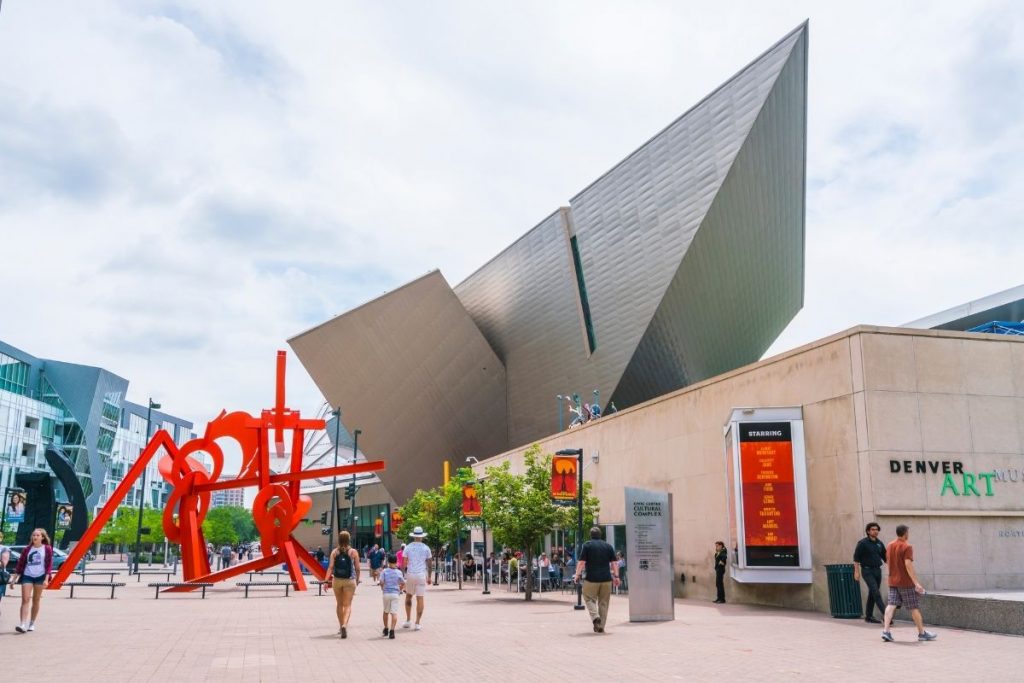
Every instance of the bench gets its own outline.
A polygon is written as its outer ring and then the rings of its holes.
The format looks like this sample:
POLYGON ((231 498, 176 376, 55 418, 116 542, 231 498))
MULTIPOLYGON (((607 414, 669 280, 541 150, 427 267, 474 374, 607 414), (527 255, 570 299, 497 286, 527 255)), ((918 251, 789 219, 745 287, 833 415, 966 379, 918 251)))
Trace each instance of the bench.
POLYGON ((328 583, 325 581, 312 580, 314 581, 308 581, 307 584, 312 585, 316 585, 318 588, 318 596, 323 596, 323 587, 328 583))
POLYGON ((113 582, 115 576, 119 576, 119 571, 87 570, 83 571, 81 570, 77 570, 73 573, 82 577, 82 581, 86 581, 86 577, 105 576, 109 576, 109 581, 113 582))
POLYGON ((175 575, 175 571, 161 570, 140 570, 136 574, 137 578, 137 582, 141 583, 141 577, 144 575, 160 576, 162 575, 166 577, 165 581, 170 581, 170 577, 175 575))
POLYGON ((286 571, 251 571, 246 573, 249 577, 249 581, 255 581, 257 576, 263 578, 261 577, 275 576, 275 581, 279 581, 282 576, 290 578, 290 573, 286 571))
POLYGON ((250 581, 248 582, 241 582, 236 584, 237 587, 245 587, 245 598, 247 598, 250 587, 270 587, 285 588, 285 597, 289 597, 289 592, 293 585, 292 581, 283 583, 278 581, 250 581))
POLYGON ((68 582, 64 584, 70 588, 69 598, 73 599, 75 587, 99 587, 110 588, 111 592, 110 599, 114 599, 116 588, 125 586, 126 584, 122 582, 87 582, 83 581, 81 582, 68 582))
POLYGON ((148 583, 148 587, 156 588, 155 599, 158 599, 162 588, 178 587, 183 586, 188 586, 201 587, 202 591, 201 599, 205 599, 206 589, 214 585, 213 583, 205 582, 174 582, 167 581, 163 582, 148 583))

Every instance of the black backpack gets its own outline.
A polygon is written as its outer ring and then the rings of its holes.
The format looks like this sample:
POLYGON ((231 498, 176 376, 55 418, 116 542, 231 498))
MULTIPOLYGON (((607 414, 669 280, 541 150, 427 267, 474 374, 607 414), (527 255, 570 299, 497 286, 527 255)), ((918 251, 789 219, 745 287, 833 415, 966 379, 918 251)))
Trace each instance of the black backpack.
POLYGON ((336 578, 345 579, 349 579, 353 577, 353 563, 348 549, 339 552, 335 559, 333 576, 336 578))

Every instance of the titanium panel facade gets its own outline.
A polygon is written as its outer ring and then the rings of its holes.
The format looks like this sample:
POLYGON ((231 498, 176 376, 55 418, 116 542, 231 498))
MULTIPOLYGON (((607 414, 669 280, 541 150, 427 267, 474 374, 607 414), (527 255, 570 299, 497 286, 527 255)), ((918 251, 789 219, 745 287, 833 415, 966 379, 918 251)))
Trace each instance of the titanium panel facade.
MULTIPOLYGON (((557 394, 578 393, 590 403, 592 389, 621 409, 757 360, 801 307, 803 298, 807 27, 804 23, 686 113, 454 288, 452 300, 439 308, 456 305, 503 368, 501 397, 492 405, 450 397, 443 412, 432 409, 422 393, 442 380, 436 373, 467 352, 483 357, 466 332, 428 337, 435 344, 394 350, 395 356, 368 348, 365 356, 349 350, 362 334, 357 325, 334 325, 359 312, 360 323, 397 333, 402 328, 384 322, 391 305, 379 299, 290 342, 331 403, 340 404, 350 426, 350 401, 366 420, 380 421, 395 396, 416 397, 403 417, 420 425, 415 432, 389 440, 386 451, 367 441, 368 456, 389 458, 389 471, 407 460, 423 464, 472 455, 483 458, 553 433, 558 425, 557 394), (488 435, 458 440, 447 423, 455 421, 478 433, 483 409, 491 411, 500 402, 504 416, 488 425, 488 435), (362 372, 389 377, 394 386, 375 392, 372 400, 358 389, 362 372), (323 346, 348 349, 325 362, 323 346), (588 301, 594 345, 589 340, 583 301, 588 301), (582 272, 573 265, 575 248, 582 272)), ((456 390, 465 393, 481 379, 467 369, 472 379, 458 378, 456 390)), ((398 501, 412 488, 405 483, 391 492, 398 501)))
POLYGON ((342 407, 342 422, 351 430, 362 429, 359 446, 369 459, 386 459, 388 468, 378 476, 395 499, 405 501, 417 488, 431 488, 441 477, 443 459, 501 452, 507 441, 504 367, 439 272, 434 271, 369 303, 295 337, 288 341, 331 405, 342 407))

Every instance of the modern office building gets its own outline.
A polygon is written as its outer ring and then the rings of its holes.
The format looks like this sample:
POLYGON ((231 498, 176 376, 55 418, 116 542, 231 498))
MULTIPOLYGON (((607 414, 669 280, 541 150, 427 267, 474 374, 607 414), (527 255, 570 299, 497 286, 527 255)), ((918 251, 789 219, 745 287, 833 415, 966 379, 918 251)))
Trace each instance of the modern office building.
MULTIPOLYGON (((0 488, 15 487, 17 473, 50 471, 43 453, 48 445, 58 446, 68 456, 84 491, 88 507, 93 510, 104 504, 136 459, 145 443, 147 407, 125 400, 129 381, 101 368, 35 357, 0 340, 0 488)), ((143 493, 140 479, 124 500, 124 505, 138 505, 139 497, 145 495, 147 505, 160 507, 166 502, 169 491, 159 474, 155 460, 147 467, 146 488, 143 493)), ((152 431, 165 428, 179 445, 192 438, 192 423, 160 411, 152 411, 152 431)))
POLYGON ((807 26, 800 26, 454 288, 437 270, 291 339, 290 344, 330 403, 342 407, 346 423, 363 430, 361 443, 369 457, 387 457, 388 469, 379 476, 396 500, 405 500, 418 487, 438 483, 443 459, 483 458, 552 433, 558 426, 556 396, 579 393, 586 401, 626 408, 758 360, 803 304, 807 26))
POLYGON ((211 492, 211 508, 222 507, 244 507, 244 489, 239 488, 237 489, 229 489, 211 492))

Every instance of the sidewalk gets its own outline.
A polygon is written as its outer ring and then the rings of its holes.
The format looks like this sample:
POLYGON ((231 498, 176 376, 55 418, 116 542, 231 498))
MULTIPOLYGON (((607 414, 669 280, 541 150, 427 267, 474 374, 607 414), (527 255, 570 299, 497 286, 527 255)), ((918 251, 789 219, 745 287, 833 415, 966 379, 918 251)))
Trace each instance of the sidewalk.
POLYGON ((1024 639, 940 628, 938 641, 920 644, 910 623, 894 626, 895 644, 882 644, 878 627, 856 620, 837 620, 818 614, 688 600, 677 600, 675 621, 655 624, 629 624, 627 597, 613 597, 607 634, 594 634, 585 611, 573 611, 574 595, 549 592, 530 603, 501 588, 484 597, 475 583, 460 591, 451 584, 429 588, 422 632, 399 630, 395 641, 381 638, 379 589, 365 581, 358 589, 348 639, 338 639, 333 596, 317 597, 316 590, 284 599, 283 590, 253 591, 248 600, 232 582, 209 591, 205 601, 194 595, 169 595, 153 600, 153 590, 131 579, 114 601, 101 589, 90 589, 70 601, 65 590, 45 594, 37 632, 15 634, 19 598, 8 595, 0 604, 0 650, 5 656, 4 680, 161 681, 427 680, 505 681, 510 680, 577 680, 582 676, 613 680, 706 680, 724 675, 741 680, 931 681, 965 677, 996 681, 1020 679, 1015 655, 1024 639))

